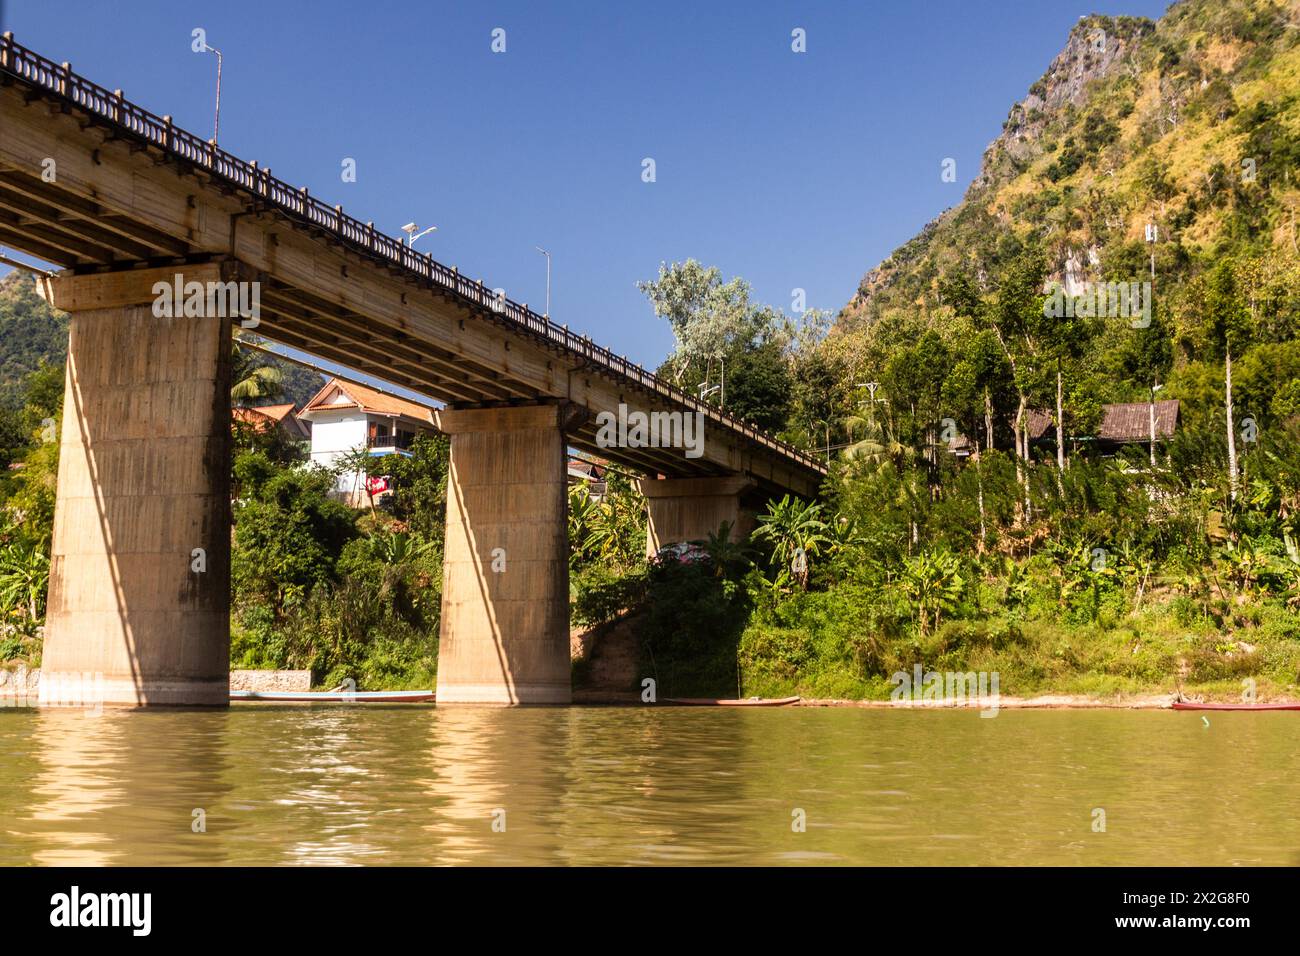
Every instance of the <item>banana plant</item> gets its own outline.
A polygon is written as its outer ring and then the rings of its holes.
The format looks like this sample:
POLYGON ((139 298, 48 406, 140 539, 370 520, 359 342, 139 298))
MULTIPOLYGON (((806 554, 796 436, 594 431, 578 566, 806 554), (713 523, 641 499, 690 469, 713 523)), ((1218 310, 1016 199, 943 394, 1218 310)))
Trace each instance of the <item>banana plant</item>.
POLYGON ((1242 535, 1235 544, 1230 543, 1217 549, 1217 557, 1226 565, 1226 574, 1230 582, 1241 592, 1250 591, 1258 585, 1261 574, 1266 574, 1270 563, 1268 554, 1258 551, 1252 539, 1247 535, 1242 535))
POLYGON ((827 523, 821 518, 821 505, 808 503, 786 494, 779 502, 769 504, 769 511, 758 518, 758 526, 753 535, 754 539, 767 541, 772 545, 774 562, 780 566, 788 567, 801 589, 807 590, 811 557, 820 553, 822 547, 830 542, 827 523))
POLYGON ((922 635, 939 626, 944 612, 950 612, 957 607, 966 583, 960 572, 960 563, 954 555, 940 552, 925 553, 906 559, 899 583, 911 606, 922 635))
POLYGON ((7 612, 20 611, 35 625, 43 615, 49 580, 50 560, 45 550, 36 544, 28 542, 14 542, 0 551, 0 607, 7 612))

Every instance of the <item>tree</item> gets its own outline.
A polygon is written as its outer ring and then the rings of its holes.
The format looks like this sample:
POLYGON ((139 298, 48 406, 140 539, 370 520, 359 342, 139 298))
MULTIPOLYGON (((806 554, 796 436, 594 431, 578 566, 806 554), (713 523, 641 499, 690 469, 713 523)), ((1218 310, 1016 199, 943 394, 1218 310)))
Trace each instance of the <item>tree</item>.
POLYGON ((691 367, 707 369, 711 364, 725 358, 736 343, 751 343, 762 330, 761 312, 750 304, 750 286, 739 276, 724 284, 718 267, 705 267, 692 258, 682 263, 662 264, 655 280, 639 282, 638 287, 650 300, 657 315, 669 321, 676 341, 674 362, 677 381, 691 367))
POLYGON ((1250 332, 1249 315, 1240 296, 1232 262, 1224 259, 1204 278, 1202 308, 1197 333, 1217 357, 1221 357, 1224 363, 1224 405, 1227 443, 1229 494, 1233 503, 1237 500, 1239 479, 1233 403, 1233 354, 1239 352, 1249 340, 1250 332))
POLYGON ((322 468, 282 467, 264 461, 269 477, 237 507, 232 562, 232 582, 239 601, 267 606, 277 620, 290 608, 301 604, 317 584, 335 580, 335 565, 345 543, 356 536, 356 514, 352 509, 332 498, 335 481, 333 474, 322 468))
POLYGON ((1029 443, 1026 418, 1030 397, 1043 391, 1040 336, 1047 332, 1042 304, 1042 291, 1045 269, 1041 254, 1032 248, 1018 255, 1002 274, 990 307, 983 311, 983 317, 994 334, 1010 367, 1017 400, 1014 424, 1017 476, 1022 486, 1023 504, 1022 516, 1028 520, 1031 510, 1028 475, 1029 443))
POLYGON ((410 530, 441 546, 445 533, 445 528, 450 446, 447 438, 440 435, 420 435, 410 444, 408 456, 390 455, 381 460, 382 473, 392 476, 394 482, 393 515, 406 523, 410 530))
POLYGON ((727 366, 727 410, 732 414, 765 430, 775 432, 786 427, 790 412, 792 383, 786 360, 775 342, 769 341, 755 348, 742 350, 727 366))

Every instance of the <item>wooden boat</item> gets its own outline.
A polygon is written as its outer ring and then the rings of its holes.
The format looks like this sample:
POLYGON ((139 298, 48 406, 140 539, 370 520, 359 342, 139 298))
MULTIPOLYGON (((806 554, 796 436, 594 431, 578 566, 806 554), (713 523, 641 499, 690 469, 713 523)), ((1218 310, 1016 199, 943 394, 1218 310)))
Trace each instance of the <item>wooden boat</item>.
POLYGON ((320 692, 231 690, 230 701, 279 702, 333 702, 356 703, 402 703, 431 702, 435 700, 435 692, 431 690, 351 692, 328 691, 320 692))
POLYGON ((665 698, 664 703, 682 706, 730 706, 769 707, 790 705, 799 702, 801 698, 796 696, 786 698, 772 699, 755 698, 743 699, 674 698, 665 698))
POLYGON ((1245 704, 1181 701, 1174 701, 1171 707, 1176 710, 1197 711, 1261 711, 1300 710, 1300 703, 1269 703, 1245 704))

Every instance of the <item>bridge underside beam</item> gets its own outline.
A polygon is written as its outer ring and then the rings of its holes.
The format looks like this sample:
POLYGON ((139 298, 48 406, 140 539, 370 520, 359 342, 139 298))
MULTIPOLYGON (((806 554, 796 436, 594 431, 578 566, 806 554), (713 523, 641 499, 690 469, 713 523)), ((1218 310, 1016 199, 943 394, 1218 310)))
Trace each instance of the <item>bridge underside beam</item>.
MULTIPOLYGON (((259 334, 335 361, 342 355, 353 357, 346 364, 457 405, 564 400, 593 410, 689 411, 672 397, 647 385, 627 363, 587 354, 576 336, 563 345, 549 333, 506 318, 481 298, 400 264, 371 239, 337 232, 263 191, 224 179, 200 160, 180 155, 98 113, 85 110, 38 83, 6 73, 0 76, 0 213, 0 243, 80 271, 119 267, 127 256, 155 266, 202 257, 229 257, 247 263, 263 284, 267 309, 259 334), (45 160, 57 160, 57 181, 42 180, 45 160)), ((688 459, 675 448, 600 448, 602 456, 645 472, 683 478, 713 474, 749 474, 766 489, 812 497, 823 479, 819 468, 709 415, 701 459, 688 459)))
POLYGON ((569 641, 566 431, 578 412, 564 403, 513 407, 444 409, 437 413, 438 428, 451 437, 437 694, 438 704, 563 704, 571 702, 569 641))
MULTIPOLYGON (((71 313, 40 699, 42 705, 227 705, 229 689, 230 535, 229 478, 230 319, 189 317, 159 318, 152 313, 152 283, 172 280, 175 268, 44 279, 43 292, 55 307, 71 313)), ((186 268, 185 281, 220 281, 219 265, 186 268)))
POLYGON ((670 545, 706 539, 712 534, 716 534, 724 522, 731 524, 730 540, 737 541, 746 537, 755 525, 755 503, 750 496, 755 482, 742 476, 719 478, 647 479, 640 481, 640 489, 647 499, 648 509, 647 556, 653 558, 659 550, 670 545))

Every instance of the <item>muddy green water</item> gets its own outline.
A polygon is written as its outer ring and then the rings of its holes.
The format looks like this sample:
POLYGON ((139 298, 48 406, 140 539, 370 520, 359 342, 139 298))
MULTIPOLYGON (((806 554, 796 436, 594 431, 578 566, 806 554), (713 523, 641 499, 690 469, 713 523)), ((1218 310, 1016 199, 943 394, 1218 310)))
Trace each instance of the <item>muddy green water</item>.
POLYGON ((1209 726, 1195 713, 1091 711, 1003 712, 989 720, 970 712, 791 709, 443 709, 416 707, 238 705, 227 712, 72 712, 0 709, 0 865, 27 864, 875 864, 879 865, 1080 864, 1300 864, 1300 713, 1210 714, 1209 726), (202 810, 207 832, 193 832, 196 810, 202 810), (1098 810, 1105 811, 1105 832, 1093 832, 1098 810), (794 831, 801 810, 807 830, 794 831))

